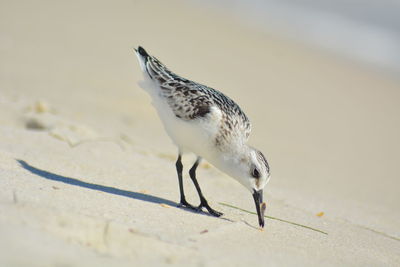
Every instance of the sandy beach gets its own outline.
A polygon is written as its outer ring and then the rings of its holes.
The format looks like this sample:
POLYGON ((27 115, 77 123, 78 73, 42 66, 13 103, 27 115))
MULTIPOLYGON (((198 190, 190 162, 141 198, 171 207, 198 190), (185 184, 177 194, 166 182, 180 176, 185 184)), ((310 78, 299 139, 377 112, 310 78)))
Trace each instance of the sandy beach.
MULTIPOLYGON (((375 70, 244 25, 219 9, 210 9, 184 1, 77 1, 67 2, 45 1, 1 1, 0 8, 0 266, 271 266, 400 266, 400 182, 398 168, 400 160, 400 81, 375 70), (140 44, 180 75, 223 91, 241 105, 253 124, 250 143, 264 152, 270 162, 272 177, 265 190, 267 206, 265 230, 259 229, 254 209, 252 196, 245 188, 204 161, 198 171, 199 183, 211 206, 225 214, 219 218, 178 208, 179 194, 175 165, 177 150, 165 133, 147 94, 136 83, 143 78, 132 48, 140 44)), ((191 203, 198 203, 198 198, 187 172, 195 157, 189 155, 184 158, 186 192, 191 203)))

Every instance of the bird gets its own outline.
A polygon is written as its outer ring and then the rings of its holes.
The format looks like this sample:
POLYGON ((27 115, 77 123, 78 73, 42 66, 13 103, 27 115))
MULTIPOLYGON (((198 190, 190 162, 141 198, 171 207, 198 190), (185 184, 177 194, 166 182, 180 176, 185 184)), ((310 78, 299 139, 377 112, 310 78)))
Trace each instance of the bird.
POLYGON ((270 179, 270 168, 266 158, 261 151, 247 144, 251 129, 251 124, 249 119, 238 105, 230 98, 221 92, 202 84, 187 79, 174 73, 155 57, 151 55, 143 47, 138 46, 135 50, 144 79, 138 85, 148 93, 166 131, 178 149, 177 160, 175 164, 178 178, 180 197, 179 206, 199 211, 205 208, 210 215, 218 217, 223 214, 211 208, 203 194, 196 177, 196 170, 203 158, 218 169, 232 177, 249 190, 253 197, 258 217, 259 226, 264 228, 264 218, 265 204, 263 200, 263 189, 270 179), (192 153, 196 155, 196 160, 188 172, 200 199, 200 206, 194 206, 187 202, 184 191, 182 173, 183 169, 182 156, 187 153, 192 153))

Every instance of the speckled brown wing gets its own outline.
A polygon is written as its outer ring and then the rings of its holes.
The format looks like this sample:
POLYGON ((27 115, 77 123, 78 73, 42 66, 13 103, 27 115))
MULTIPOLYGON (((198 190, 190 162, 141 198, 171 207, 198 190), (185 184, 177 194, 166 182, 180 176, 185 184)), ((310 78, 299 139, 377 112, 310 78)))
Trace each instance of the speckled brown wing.
POLYGON ((179 82, 173 80, 164 83, 160 85, 162 92, 163 97, 164 97, 174 113, 176 117, 180 118, 184 120, 192 120, 201 117, 205 117, 211 110, 212 105, 214 105, 211 97, 205 94, 200 91, 190 88, 190 85, 185 83, 179 82))
POLYGON ((146 65, 149 76, 156 82, 157 82, 161 90, 161 94, 165 98, 171 109, 177 117, 186 120, 190 120, 202 117, 209 113, 213 104, 212 98, 195 87, 195 83, 181 77, 172 72, 154 57, 149 56, 146 65))
POLYGON ((152 80, 156 82, 161 89, 161 95, 165 98, 171 109, 178 118, 185 120, 191 120, 203 117, 210 113, 213 106, 217 108, 221 111, 221 120, 220 125, 221 131, 221 135, 219 139, 222 142, 231 142, 231 139, 240 139, 245 142, 249 137, 251 130, 251 125, 249 119, 236 103, 231 99, 219 91, 201 84, 186 79, 174 73, 154 57, 148 55, 146 63, 146 70, 152 80))

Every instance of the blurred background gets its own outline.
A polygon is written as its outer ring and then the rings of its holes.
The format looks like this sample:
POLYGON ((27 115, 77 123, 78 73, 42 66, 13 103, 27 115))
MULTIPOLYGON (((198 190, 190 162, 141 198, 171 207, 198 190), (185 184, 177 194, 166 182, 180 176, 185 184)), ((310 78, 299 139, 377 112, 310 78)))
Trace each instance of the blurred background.
MULTIPOLYGON (((398 204, 400 200, 398 164, 400 160, 399 124, 400 106, 400 2, 387 0, 379 1, 338 0, 334 1, 288 0, 271 1, 251 0, 214 1, 184 0, 160 1, 121 0, 117 1, 91 0, 77 1, 17 0, 0 0, 0 92, 4 99, 44 99, 63 116, 88 126, 102 136, 116 139, 127 136, 142 148, 175 155, 176 150, 165 134, 147 95, 136 84, 142 77, 132 48, 141 45, 180 75, 221 90, 240 104, 253 123, 253 131, 249 142, 264 151, 270 162, 273 176, 266 192, 271 199, 279 199, 307 210, 323 210, 359 224, 365 224, 392 233, 398 231, 398 204)), ((2 123, 14 124, 3 113, 2 123)))
POLYGON ((317 49, 323 49, 339 56, 344 56, 349 59, 357 61, 393 74, 398 76, 400 69, 400 2, 391 0, 384 1, 370 0, 366 1, 352 0, 324 1, 301 0, 297 1, 285 0, 280 1, 272 0, 251 0, 247 1, 235 0, 230 1, 219 0, 215 1, 195 1, 199 4, 205 2, 211 7, 217 7, 236 15, 246 24, 260 29, 267 32, 273 32, 282 36, 311 45, 317 49))
MULTIPOLYGON (((298 0, 119 0, 115 1, 97 0, 0 0, 0 208, 1 252, 12 247, 11 262, 28 261, 28 265, 46 266, 60 255, 66 255, 71 263, 64 266, 83 265, 73 250, 65 250, 63 245, 88 253, 89 247, 113 257, 127 257, 136 262, 173 262, 181 258, 183 266, 196 261, 197 266, 223 266, 259 264, 260 258, 267 259, 277 266, 286 265, 345 265, 398 265, 400 182, 399 176, 400 148, 400 2, 393 0, 338 0, 334 1, 298 0), (284 224, 280 221, 270 221, 264 234, 253 230, 254 216, 219 205, 223 201, 250 210, 254 209, 251 197, 242 186, 207 165, 199 170, 203 190, 215 208, 226 213, 226 221, 162 206, 146 200, 152 196, 170 201, 178 201, 175 167, 176 149, 165 133, 147 94, 136 83, 143 78, 132 47, 142 46, 176 73, 224 92, 239 104, 251 120, 253 127, 249 142, 267 155, 271 168, 272 178, 265 191, 269 215, 301 223, 329 232, 328 236, 284 224), (104 192, 41 177, 46 171, 108 189, 104 192), (31 173, 15 160, 20 159, 44 172, 31 173), (49 234, 55 241, 45 242, 44 234, 49 234), (109 190, 126 193, 110 195, 109 190), (24 230, 34 233, 27 239, 24 230), (140 247, 138 257, 131 252, 140 247), (31 256, 20 257, 22 250, 31 256), (187 249, 181 254, 177 247, 187 249)), ((196 196, 190 179, 186 179, 189 196, 196 196)), ((102 260, 96 253, 91 259, 102 260)))

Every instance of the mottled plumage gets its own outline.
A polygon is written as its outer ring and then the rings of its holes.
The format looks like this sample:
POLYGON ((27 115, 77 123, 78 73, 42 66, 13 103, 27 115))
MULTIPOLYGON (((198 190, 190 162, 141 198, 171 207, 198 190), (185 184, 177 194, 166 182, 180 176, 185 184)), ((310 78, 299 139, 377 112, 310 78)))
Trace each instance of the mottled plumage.
POLYGON ((215 136, 215 143, 219 146, 228 142, 246 142, 251 132, 251 125, 249 119, 241 109, 234 101, 217 90, 181 77, 170 70, 153 56, 148 55, 146 58, 146 70, 152 80, 158 84, 161 89, 161 94, 166 100, 175 116, 183 120, 191 120, 206 117, 208 113, 212 112, 212 107, 216 107, 221 113, 222 117, 220 127, 220 133, 215 136))
POLYGON ((246 144, 251 131, 251 125, 249 119, 234 101, 217 90, 181 77, 171 71, 157 59, 146 52, 141 46, 136 51, 144 76, 144 81, 140 83, 141 87, 147 91, 151 96, 155 107, 167 133, 178 147, 179 151, 178 159, 176 163, 181 197, 181 205, 186 207, 195 208, 186 202, 183 188, 181 155, 185 152, 192 152, 198 156, 196 161, 189 173, 199 195, 201 203, 198 209, 204 207, 213 215, 218 216, 222 215, 210 207, 202 194, 200 187, 197 181, 195 171, 201 159, 204 158, 221 170, 233 177, 252 192, 259 217, 260 226, 264 226, 264 221, 260 207, 262 200, 262 191, 270 176, 269 171, 269 166, 265 157, 260 151, 251 147, 246 144))

